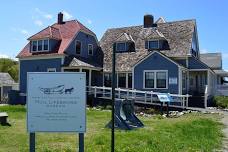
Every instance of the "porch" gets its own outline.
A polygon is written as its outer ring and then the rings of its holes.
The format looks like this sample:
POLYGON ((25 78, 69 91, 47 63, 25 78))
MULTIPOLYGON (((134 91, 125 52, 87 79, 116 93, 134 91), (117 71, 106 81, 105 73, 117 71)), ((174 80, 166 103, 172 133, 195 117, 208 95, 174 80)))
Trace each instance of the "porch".
POLYGON ((208 85, 209 79, 208 81, 209 75, 209 74, 208 70, 189 70, 189 74, 188 89, 188 94, 192 95, 193 96, 204 96, 205 90, 206 85, 208 85))
POLYGON ((102 67, 100 66, 92 60, 80 57, 73 57, 69 56, 71 57, 66 58, 64 62, 64 64, 61 70, 63 72, 85 72, 86 74, 86 85, 89 86, 101 86, 103 82, 103 80, 102 67))
POLYGON ((216 85, 216 89, 215 94, 217 95, 228 96, 228 72, 223 70, 214 70, 214 71, 216 74, 216 81, 217 81, 216 85))

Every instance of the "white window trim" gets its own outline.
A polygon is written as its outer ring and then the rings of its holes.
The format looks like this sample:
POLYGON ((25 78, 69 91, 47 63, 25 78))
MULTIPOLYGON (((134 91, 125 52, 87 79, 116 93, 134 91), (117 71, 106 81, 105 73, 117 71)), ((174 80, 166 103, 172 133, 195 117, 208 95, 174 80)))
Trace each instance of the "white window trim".
POLYGON ((126 52, 126 42, 116 42, 116 52, 119 52, 117 53, 122 52, 126 52), (124 43, 125 45, 125 49, 123 50, 117 50, 117 45, 120 43, 124 43))
POLYGON ((168 89, 168 70, 144 70, 143 73, 143 89, 168 89), (165 72, 166 74, 166 88, 157 88, 157 72, 165 72), (154 88, 146 88, 145 85, 145 73, 147 72, 154 72, 154 88))
POLYGON ((48 52, 50 50, 49 45, 49 39, 41 39, 39 40, 32 40, 31 43, 31 53, 37 53, 48 52), (48 40, 48 49, 46 50, 44 50, 44 40, 48 40), (42 50, 39 51, 38 48, 38 41, 42 41, 42 50), (36 51, 33 51, 33 42, 36 41, 37 45, 36 47, 36 51))
POLYGON ((93 44, 88 44, 88 55, 93 55, 93 44), (89 47, 92 46, 92 54, 89 53, 89 47))
POLYGON ((159 49, 160 42, 158 41, 160 40, 155 40, 151 39, 153 40, 148 40, 147 43, 148 50, 151 49, 159 49), (158 43, 158 47, 156 48, 149 48, 149 42, 152 41, 157 41, 158 43))
POLYGON ((48 67, 47 72, 56 72, 56 68, 49 68, 48 67))
POLYGON ((78 40, 76 40, 75 43, 75 54, 77 55, 81 55, 82 49, 82 42, 78 40), (81 45, 80 46, 80 53, 78 54, 76 50, 77 41, 78 43, 79 41, 81 45))

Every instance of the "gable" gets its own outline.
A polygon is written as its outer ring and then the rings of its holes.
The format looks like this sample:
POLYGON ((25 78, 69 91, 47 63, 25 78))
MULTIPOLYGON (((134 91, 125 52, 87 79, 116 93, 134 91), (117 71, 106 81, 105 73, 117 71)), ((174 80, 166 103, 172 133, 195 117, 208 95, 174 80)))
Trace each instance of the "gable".
POLYGON ((174 61, 167 57, 156 51, 153 52, 146 57, 140 61, 135 65, 134 64, 134 68, 136 68, 140 66, 146 68, 146 67, 151 68, 151 66, 155 67, 158 70, 164 69, 168 67, 168 66, 179 67, 180 65, 174 61))
POLYGON ((209 69, 209 68, 206 64, 199 60, 194 57, 190 57, 188 60, 188 68, 191 69, 209 69))

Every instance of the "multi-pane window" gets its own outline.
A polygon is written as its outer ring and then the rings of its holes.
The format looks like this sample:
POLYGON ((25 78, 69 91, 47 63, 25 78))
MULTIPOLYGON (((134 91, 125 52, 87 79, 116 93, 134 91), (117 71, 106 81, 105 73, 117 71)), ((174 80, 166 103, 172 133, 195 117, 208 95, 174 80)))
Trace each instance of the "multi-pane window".
POLYGON ((128 73, 128 88, 132 88, 132 73, 128 73))
POLYGON ((42 44, 43 42, 44 41, 40 40, 38 42, 38 51, 42 51, 43 49, 42 48, 42 44))
POLYGON ((119 52, 125 52, 126 50, 126 43, 122 42, 118 42, 120 43, 116 43, 116 51, 119 52))
POLYGON ((157 40, 150 40, 152 41, 148 41, 148 48, 151 49, 158 49, 159 47, 159 41, 157 40))
POLYGON ((168 79, 167 81, 168 78, 167 71, 145 71, 144 74, 144 88, 162 89, 167 88, 167 83, 168 79))
POLYGON ((109 87, 111 87, 112 82, 112 78, 111 75, 112 77, 111 73, 104 73, 104 86, 109 87))
POLYGON ((166 80, 167 82, 166 78, 167 74, 166 76, 166 72, 157 72, 156 75, 156 83, 157 81, 156 85, 158 85, 155 87, 160 88, 166 88, 166 80))
POLYGON ((81 42, 80 41, 76 41, 76 54, 81 54, 81 42))
POLYGON ((155 77, 154 72, 145 72, 145 88, 154 88, 154 81, 155 77))
POLYGON ((126 73, 118 73, 118 87, 122 88, 126 88, 126 73))
POLYGON ((88 53, 89 55, 93 55, 93 46, 94 45, 90 44, 88 46, 88 53))
POLYGON ((49 43, 48 39, 44 39, 46 40, 33 40, 31 43, 32 45, 31 50, 32 48, 32 52, 41 51, 48 51, 49 49, 49 43))
POLYGON ((49 68, 48 67, 47 72, 56 72, 56 68, 49 68))
POLYGON ((32 41, 32 51, 37 51, 37 41, 32 41))

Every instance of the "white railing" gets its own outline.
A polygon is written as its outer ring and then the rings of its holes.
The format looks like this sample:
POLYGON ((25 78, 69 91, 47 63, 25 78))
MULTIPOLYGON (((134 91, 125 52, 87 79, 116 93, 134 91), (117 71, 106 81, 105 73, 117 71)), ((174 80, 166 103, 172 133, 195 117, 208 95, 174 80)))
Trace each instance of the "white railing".
POLYGON ((216 88, 216 95, 228 96, 228 85, 217 85, 216 88))
MULTIPOLYGON (((158 101, 157 95, 162 93, 150 91, 144 91, 132 89, 128 89, 116 88, 115 91, 115 98, 122 99, 131 99, 135 101, 135 103, 147 104, 154 105, 158 105, 162 104, 158 101)), ((104 87, 90 86, 92 87, 87 87, 87 93, 94 96, 96 98, 102 98, 111 99, 112 97, 112 88, 108 87, 104 87)), ((190 95, 188 95, 170 94, 169 94, 172 98, 174 101, 169 104, 172 107, 184 108, 188 107, 188 97, 189 99, 190 95)))

